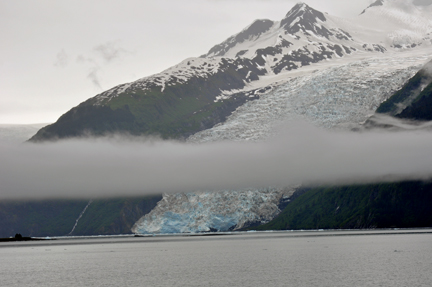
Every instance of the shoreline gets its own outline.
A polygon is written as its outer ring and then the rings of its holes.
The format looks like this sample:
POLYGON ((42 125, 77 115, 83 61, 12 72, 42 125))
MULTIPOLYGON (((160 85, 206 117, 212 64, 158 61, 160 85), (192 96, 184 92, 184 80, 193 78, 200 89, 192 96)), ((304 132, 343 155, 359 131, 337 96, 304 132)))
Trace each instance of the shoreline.
POLYGON ((56 239, 48 238, 30 237, 25 237, 19 238, 11 237, 9 238, 0 238, 0 242, 12 242, 29 241, 39 241, 50 240, 54 240, 56 239))
POLYGON ((270 240, 276 238, 297 239, 301 238, 334 237, 365 236, 400 235, 428 235, 432 234, 432 228, 407 228, 403 229, 395 228, 387 229, 368 229, 346 230, 299 230, 265 231, 247 231, 225 232, 178 234, 157 234, 139 235, 135 234, 113 235, 86 236, 52 237, 43 238, 33 237, 26 237, 26 239, 18 240, 14 238, 8 238, 4 241, 0 239, 0 248, 15 247, 28 247, 50 245, 75 245, 125 243, 146 243, 182 241, 211 240, 222 240, 231 239, 236 240, 261 239, 265 238, 270 240))

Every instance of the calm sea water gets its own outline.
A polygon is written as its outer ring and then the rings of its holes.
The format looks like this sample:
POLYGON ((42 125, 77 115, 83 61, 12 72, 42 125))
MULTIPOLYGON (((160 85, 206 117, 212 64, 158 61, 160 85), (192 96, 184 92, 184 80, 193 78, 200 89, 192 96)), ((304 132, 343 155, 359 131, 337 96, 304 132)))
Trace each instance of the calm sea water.
POLYGON ((0 243, 0 286, 7 286, 432 286, 432 235, 431 230, 404 231, 302 232, 264 233, 252 233, 235 235, 188 237, 167 237, 76 239, 35 242, 0 243))

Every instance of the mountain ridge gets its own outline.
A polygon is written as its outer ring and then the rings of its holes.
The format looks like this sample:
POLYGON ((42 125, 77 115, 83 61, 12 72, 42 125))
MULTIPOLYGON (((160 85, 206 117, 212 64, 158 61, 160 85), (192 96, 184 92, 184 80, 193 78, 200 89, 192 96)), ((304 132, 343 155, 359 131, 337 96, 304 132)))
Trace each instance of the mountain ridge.
MULTIPOLYGON (((405 23, 393 25, 400 15, 391 11, 384 5, 372 7, 352 22, 317 11, 303 3, 293 7, 281 21, 257 20, 238 33, 210 49, 208 53, 198 58, 190 58, 162 72, 130 83, 119 85, 92 98, 74 108, 61 117, 57 123, 43 129, 33 138, 32 142, 117 132, 124 132, 136 135, 160 135, 164 138, 171 138, 201 142, 224 139, 237 140, 261 140, 266 138, 271 125, 286 116, 301 116, 321 126, 328 128, 350 124, 357 124, 375 110, 377 106, 405 83, 419 69, 419 65, 424 63, 431 40, 426 31, 430 21, 423 22, 423 17, 411 26, 423 28, 419 33, 423 38, 417 36, 416 31, 400 32, 405 23), (372 19, 383 23, 389 19, 391 23, 378 32, 370 25, 363 30, 361 24, 372 19)), ((141 233, 165 230, 181 218, 187 232, 206 231, 219 227, 247 225, 239 215, 227 215, 228 221, 212 225, 221 214, 205 201, 208 197, 205 192, 200 195, 192 193, 187 196, 164 196, 159 209, 149 213, 134 230, 141 233), (184 211, 176 209, 178 201, 187 206, 203 205, 209 208, 208 225, 198 221, 203 210, 196 208, 184 220, 184 211)), ((252 213, 245 217, 260 221, 270 218, 257 216, 269 205, 259 205, 265 196, 261 190, 237 191, 237 198, 246 198, 251 205, 252 213)), ((223 197, 224 191, 214 193, 213 198, 223 197)), ((276 202, 270 202, 271 210, 275 211, 276 202)), ((406 17, 410 22, 413 17, 406 17)))
MULTIPOLYGON (((402 43, 395 40, 389 45, 374 40, 379 36, 373 36, 370 40, 362 40, 364 33, 346 31, 359 26, 358 22, 354 26, 331 15, 325 15, 304 3, 297 3, 281 21, 257 20, 240 32, 211 48, 209 52, 199 58, 190 58, 162 72, 130 83, 118 85, 87 100, 60 117, 58 121, 40 130, 29 140, 33 142, 89 135, 98 136, 114 132, 124 132, 136 135, 159 135, 163 138, 171 138, 184 139, 195 133, 212 127, 224 121, 236 109, 249 101, 259 98, 260 90, 268 88, 268 83, 259 80, 266 76, 287 74, 291 71, 315 64, 368 53, 387 53, 389 49, 413 49, 422 46, 416 35, 414 43, 409 39, 402 43), (258 88, 251 92, 252 84, 258 88)), ((423 42, 431 41, 426 34, 423 42)), ((368 29, 368 34, 376 32, 368 29)), ((401 36, 405 40, 406 33, 401 36)))

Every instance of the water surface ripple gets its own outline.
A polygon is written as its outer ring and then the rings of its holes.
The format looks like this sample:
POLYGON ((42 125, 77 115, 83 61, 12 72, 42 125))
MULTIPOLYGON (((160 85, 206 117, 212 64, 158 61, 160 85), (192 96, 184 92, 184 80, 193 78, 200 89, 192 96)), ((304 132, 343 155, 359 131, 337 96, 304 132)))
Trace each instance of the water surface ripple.
POLYGON ((401 286, 430 286, 432 263, 432 231, 428 229, 404 231, 287 232, 205 236, 135 237, 57 240, 38 242, 14 242, 0 244, 0 277, 2 286, 201 286, 401 286))

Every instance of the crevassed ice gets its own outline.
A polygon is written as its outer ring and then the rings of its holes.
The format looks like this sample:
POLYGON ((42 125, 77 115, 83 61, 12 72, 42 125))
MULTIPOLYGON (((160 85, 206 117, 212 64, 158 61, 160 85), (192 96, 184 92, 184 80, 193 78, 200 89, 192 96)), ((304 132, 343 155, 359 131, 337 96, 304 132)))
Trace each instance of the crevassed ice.
POLYGON ((235 230, 243 227, 250 222, 267 222, 274 218, 280 211, 278 207, 279 202, 283 196, 290 196, 294 191, 294 189, 280 189, 269 188, 259 190, 249 189, 233 191, 228 190, 215 192, 200 192, 172 194, 164 194, 163 198, 151 212, 143 217, 133 225, 132 231, 136 233, 146 234, 159 233, 188 233, 201 232, 213 230, 224 231, 231 229, 235 230))
POLYGON ((381 58, 359 61, 323 70, 304 76, 293 78, 266 94, 261 96, 258 100, 248 102, 237 109, 225 122, 214 127, 191 136, 188 140, 192 142, 205 142, 225 140, 243 141, 248 140, 262 140, 270 136, 274 127, 284 121, 301 118, 321 127, 330 128, 344 127, 363 122, 373 113, 380 104, 389 97, 420 69, 428 57, 419 57, 391 58, 381 58))

